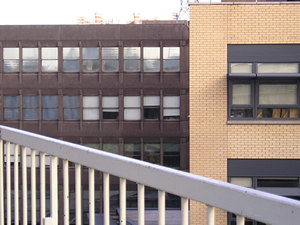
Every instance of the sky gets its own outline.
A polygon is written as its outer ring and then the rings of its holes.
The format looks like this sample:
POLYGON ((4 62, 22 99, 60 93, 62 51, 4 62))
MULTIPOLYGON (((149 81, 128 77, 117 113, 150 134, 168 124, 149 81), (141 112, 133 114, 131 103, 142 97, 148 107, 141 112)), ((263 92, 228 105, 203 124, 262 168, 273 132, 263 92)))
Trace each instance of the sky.
MULTIPOLYGON (((150 20, 156 18, 163 20, 172 20, 172 12, 175 12, 179 13, 180 9, 180 0, 80 0, 82 1, 75 0, 5 0, 1 2, 0 17, 0 25, 15 25, 44 24, 77 24, 77 20, 78 16, 83 16, 92 20, 96 12, 101 14, 104 21, 114 18, 115 22, 124 23, 133 20, 133 13, 136 12, 140 14, 140 18, 150 20)), ((186 0, 182 2, 187 2, 186 0)))

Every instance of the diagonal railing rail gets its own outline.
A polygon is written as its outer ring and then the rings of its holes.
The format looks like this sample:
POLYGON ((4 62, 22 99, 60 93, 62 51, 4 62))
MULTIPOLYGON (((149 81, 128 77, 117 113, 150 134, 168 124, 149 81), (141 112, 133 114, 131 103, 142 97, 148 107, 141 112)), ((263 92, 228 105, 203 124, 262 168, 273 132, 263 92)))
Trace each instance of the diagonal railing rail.
POLYGON ((300 220, 300 202, 298 201, 242 187, 184 172, 149 163, 101 151, 28 132, 6 127, 0 125, 0 225, 11 224, 11 173, 10 167, 5 165, 11 165, 10 155, 14 151, 14 203, 15 207, 14 214, 14 221, 19 221, 18 182, 18 149, 21 148, 22 192, 22 225, 27 224, 28 217, 27 212, 27 167, 26 154, 29 150, 31 157, 31 224, 36 225, 36 189, 36 154, 40 153, 40 202, 39 206, 41 223, 45 225, 58 224, 58 210, 64 210, 64 224, 69 224, 69 162, 75 163, 76 225, 80 225, 82 220, 81 201, 81 166, 89 167, 89 224, 95 225, 95 170, 103 173, 104 224, 109 225, 109 176, 112 175, 120 178, 120 225, 126 225, 126 181, 129 180, 138 183, 138 223, 141 225, 145 224, 145 186, 151 187, 158 190, 159 195, 158 212, 160 225, 165 225, 165 193, 170 193, 181 197, 181 224, 185 225, 189 224, 189 214, 188 203, 190 199, 207 205, 207 220, 209 225, 215 225, 215 207, 237 215, 237 225, 245 225, 245 217, 272 225, 298 225, 300 220), (46 217, 45 210, 46 201, 45 192, 45 155, 51 155, 50 172, 50 198, 51 204, 50 217, 46 217), (58 159, 63 159, 63 193, 64 205, 63 209, 58 209, 58 159), (6 197, 6 205, 3 204, 6 197), (4 170, 6 174, 4 181, 4 170), (4 189, 6 185, 6 194, 4 189))

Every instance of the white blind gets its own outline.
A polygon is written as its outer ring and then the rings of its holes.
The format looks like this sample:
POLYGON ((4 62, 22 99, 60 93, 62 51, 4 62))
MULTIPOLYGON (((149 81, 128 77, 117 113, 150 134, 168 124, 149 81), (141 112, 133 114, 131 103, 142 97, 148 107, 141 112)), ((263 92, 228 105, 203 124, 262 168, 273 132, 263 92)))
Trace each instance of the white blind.
POLYGON ((247 105, 251 104, 251 85, 249 84, 233 84, 232 87, 232 104, 237 104, 242 105, 240 104, 247 105))
POLYGON ((231 63, 230 66, 230 73, 252 73, 252 63, 231 63))
POLYGON ((42 59, 58 59, 58 49, 56 48, 42 48, 42 59))
POLYGON ((83 120, 99 120, 99 109, 83 109, 83 120))
POLYGON ((163 99, 163 103, 164 107, 180 107, 180 96, 164 96, 163 99))
POLYGON ((119 106, 119 98, 116 96, 103 96, 102 99, 102 107, 105 108, 118 108, 119 106))
POLYGON ((144 53, 144 59, 160 59, 160 48, 158 47, 146 47, 142 48, 144 49, 143 55, 144 53))
POLYGON ((164 47, 163 50, 163 59, 179 59, 180 57, 180 48, 178 47, 164 47))
POLYGON ((140 110, 141 109, 124 109, 124 120, 139 120, 141 119, 140 110))
POLYGON ((267 85, 259 85, 259 104, 266 104, 266 105, 270 104, 291 105, 297 104, 297 85, 295 84, 287 84, 269 85, 265 84, 267 85))
POLYGON ((258 63, 257 66, 257 72, 260 73, 299 73, 299 67, 298 63, 258 63))
POLYGON ((179 116, 180 114, 180 109, 164 109, 163 111, 163 115, 166 116, 179 116))
POLYGON ((4 48, 3 51, 3 58, 6 59, 19 59, 19 48, 4 48))
POLYGON ((83 96, 83 107, 91 107, 95 108, 97 107, 98 109, 99 105, 99 97, 97 96, 83 96))
POLYGON ((124 107, 140 107, 140 96, 124 96, 124 107))
POLYGON ((124 47, 124 59, 140 59, 140 47, 124 47))
POLYGON ((144 106, 160 106, 160 96, 144 96, 144 106))
POLYGON ((79 59, 79 48, 77 47, 73 48, 63 48, 63 58, 66 59, 79 59))
POLYGON ((24 48, 22 49, 23 51, 23 59, 38 59, 38 48, 24 48))

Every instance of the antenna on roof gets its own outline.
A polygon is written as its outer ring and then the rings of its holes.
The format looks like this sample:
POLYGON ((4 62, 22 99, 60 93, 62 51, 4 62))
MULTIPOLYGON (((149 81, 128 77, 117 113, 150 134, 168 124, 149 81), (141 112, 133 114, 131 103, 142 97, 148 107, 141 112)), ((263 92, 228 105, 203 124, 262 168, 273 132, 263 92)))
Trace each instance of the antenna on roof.
POLYGON ((190 13, 189 12, 189 0, 180 0, 180 3, 181 7, 179 12, 177 16, 177 21, 176 19, 177 23, 179 19, 182 19, 189 20, 190 13))

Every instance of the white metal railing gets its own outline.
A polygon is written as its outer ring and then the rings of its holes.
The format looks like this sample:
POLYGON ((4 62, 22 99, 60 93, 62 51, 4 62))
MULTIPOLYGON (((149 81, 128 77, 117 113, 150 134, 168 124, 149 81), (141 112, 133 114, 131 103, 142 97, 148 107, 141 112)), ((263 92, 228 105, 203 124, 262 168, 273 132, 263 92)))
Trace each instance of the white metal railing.
POLYGON ((295 225, 300 223, 300 202, 282 197, 246 188, 176 170, 129 158, 62 141, 47 137, 11 128, 0 126, 0 225, 11 224, 12 216, 14 216, 14 221, 19 221, 19 208, 22 209, 22 225, 28 224, 27 205, 27 154, 29 150, 31 157, 31 224, 35 225, 37 217, 40 216, 40 221, 45 225, 58 224, 58 159, 63 159, 63 196, 64 224, 69 224, 69 162, 75 163, 76 225, 80 225, 82 221, 81 200, 81 166, 89 167, 89 224, 95 225, 95 170, 103 172, 104 225, 109 225, 109 175, 120 177, 120 225, 126 225, 126 180, 136 182, 138 186, 138 224, 145 225, 145 185, 159 190, 159 197, 158 212, 160 225, 165 225, 165 193, 171 193, 181 197, 182 225, 189 225, 189 217, 188 200, 194 200, 207 205, 207 215, 208 225, 215 225, 215 208, 219 208, 237 215, 237 225, 245 224, 245 217, 272 225, 281 225, 286 224, 295 225), (46 174, 45 161, 46 154, 51 156, 50 171, 50 200, 51 204, 50 211, 50 217, 46 217, 45 209, 46 205, 45 178, 46 174), (39 205, 40 215, 36 215, 37 208, 36 203, 36 153, 40 153, 40 201, 39 205), (14 152, 14 215, 11 215, 11 179, 10 158, 12 152, 14 152), (22 187, 22 206, 19 206, 18 192, 19 188, 18 160, 19 148, 21 149, 22 187), (7 172, 4 180, 4 171, 7 172), (6 205, 3 204, 6 196, 6 205), (6 194, 4 191, 6 185, 6 194))

